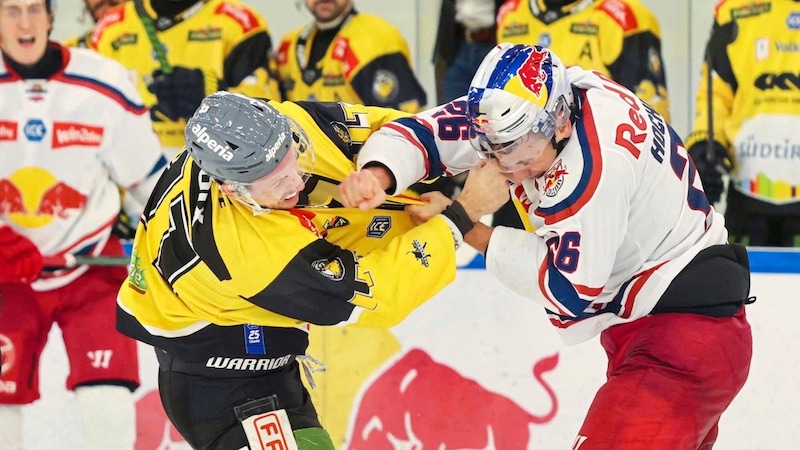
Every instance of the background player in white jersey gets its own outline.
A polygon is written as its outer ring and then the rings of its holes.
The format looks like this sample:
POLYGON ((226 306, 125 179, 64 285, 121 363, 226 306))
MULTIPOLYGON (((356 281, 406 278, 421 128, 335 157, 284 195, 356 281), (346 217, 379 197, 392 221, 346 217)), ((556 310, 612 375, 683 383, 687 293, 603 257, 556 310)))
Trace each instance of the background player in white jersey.
POLYGON ((471 169, 463 194, 449 207, 465 212, 460 227, 466 242, 484 253, 488 270, 517 293, 541 303, 568 345, 598 336, 609 357, 608 381, 600 388, 584 420, 575 449, 684 449, 711 448, 716 439, 720 416, 744 384, 749 371, 753 343, 743 304, 749 303, 749 268, 745 248, 728 244, 722 217, 708 204, 694 166, 678 136, 661 115, 627 89, 596 72, 574 67, 567 70, 555 54, 543 47, 501 44, 484 59, 472 82, 469 95, 431 111, 387 125, 370 138, 358 157, 363 170, 341 184, 343 203, 369 207, 384 196, 371 172, 393 173, 398 188, 436 174, 424 158, 440 160, 448 171, 458 172, 479 159, 465 136, 470 136, 484 159, 471 169), (502 205, 495 194, 508 188, 529 214, 525 218, 535 231, 486 226, 476 221, 502 205))
MULTIPOLYGON (((67 254, 124 255, 122 244, 110 232, 120 208, 119 187, 124 188, 144 203, 166 163, 146 110, 127 71, 119 64, 85 49, 70 49, 48 40, 53 18, 49 0, 0 0, 0 218, 17 236, 15 242, 31 241, 46 262, 67 254)), ((53 322, 61 329, 71 368, 65 387, 75 392, 77 411, 82 421, 85 449, 134 449, 135 416, 132 392, 139 384, 136 342, 115 331, 115 295, 127 272, 122 268, 86 267, 39 271, 40 259, 34 254, 28 258, 12 259, 13 271, 23 275, 1 284, 0 336, 4 349, 0 388, 0 449, 22 449, 22 406, 39 399, 38 362, 53 322)))

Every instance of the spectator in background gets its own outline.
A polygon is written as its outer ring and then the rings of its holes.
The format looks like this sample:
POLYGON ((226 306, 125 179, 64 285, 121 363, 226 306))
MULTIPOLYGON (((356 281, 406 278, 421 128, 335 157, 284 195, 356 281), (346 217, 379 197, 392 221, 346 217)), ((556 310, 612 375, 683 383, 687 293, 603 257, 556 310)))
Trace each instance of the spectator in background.
POLYGON ((508 42, 543 46, 553 49, 567 66, 578 65, 585 69, 598 71, 631 90, 655 109, 669 122, 670 116, 664 66, 661 54, 660 27, 656 17, 638 0, 507 0, 498 14, 498 42, 508 42))
POLYGON ((708 198, 713 203, 719 201, 724 190, 723 175, 730 172, 730 178, 725 215, 731 241, 746 245, 800 247, 800 91, 796 83, 800 58, 797 46, 800 23, 800 1, 776 0, 761 6, 745 0, 729 0, 719 3, 715 10, 715 20, 706 49, 706 58, 697 95, 693 131, 686 141, 687 147, 698 168, 708 198))
POLYGON ((63 267, 64 254, 99 255, 123 255, 122 244, 110 231, 120 209, 119 187, 124 188, 140 201, 145 202, 166 163, 145 108, 127 70, 118 63, 86 49, 68 48, 47 40, 54 20, 50 0, 0 0, 0 202, 0 246, 3 254, 14 248, 19 256, 5 261, 0 286, 0 340, 12 352, 4 355, 0 381, 0 446, 4 450, 22 449, 22 407, 39 399, 39 359, 54 322, 60 327, 71 368, 65 387, 75 392, 76 414, 80 417, 86 449, 133 450, 135 437, 135 410, 132 392, 139 384, 136 342, 118 333, 114 327, 116 294, 127 273, 123 267, 63 267), (60 265, 41 272, 43 258, 60 265))
MULTIPOLYGON (((84 0, 85 9, 79 19, 81 23, 85 23, 87 15, 92 20, 92 26, 111 8, 120 4, 128 0, 84 0)), ((71 47, 89 47, 88 42, 91 35, 91 29, 84 33, 63 41, 62 44, 71 47)))
POLYGON ((496 43, 496 15, 504 0, 442 0, 436 45, 434 52, 434 62, 437 66, 437 91, 439 103, 445 103, 467 94, 471 78, 481 61, 496 43))
POLYGON ((143 0, 134 2, 127 2, 109 11, 95 26, 88 45, 103 55, 111 57, 139 74, 139 90, 146 104, 151 110, 151 118, 162 145, 171 156, 183 149, 183 133, 186 122, 206 95, 219 90, 228 90, 259 97, 280 98, 278 86, 270 67, 272 50, 272 45, 266 22, 257 11, 238 0, 143 0))
POLYGON ((341 101, 349 103, 389 107, 413 113, 426 104, 426 94, 413 72, 408 45, 399 30, 385 20, 375 15, 357 12, 353 0, 304 0, 306 7, 314 17, 314 22, 293 31, 284 36, 278 49, 277 62, 282 89, 287 99, 293 101, 341 101))

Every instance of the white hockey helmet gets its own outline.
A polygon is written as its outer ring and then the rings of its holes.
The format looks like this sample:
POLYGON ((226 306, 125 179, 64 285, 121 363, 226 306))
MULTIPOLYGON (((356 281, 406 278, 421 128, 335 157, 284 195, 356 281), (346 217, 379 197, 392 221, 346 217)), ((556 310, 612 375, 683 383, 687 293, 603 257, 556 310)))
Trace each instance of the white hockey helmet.
POLYGON ((468 116, 471 126, 472 143, 482 156, 497 158, 505 172, 513 172, 523 168, 542 153, 547 143, 552 140, 557 127, 562 125, 570 118, 570 107, 574 100, 565 65, 551 50, 540 46, 500 43, 486 56, 476 72, 468 92, 468 116), (508 157, 524 142, 527 154, 508 157))

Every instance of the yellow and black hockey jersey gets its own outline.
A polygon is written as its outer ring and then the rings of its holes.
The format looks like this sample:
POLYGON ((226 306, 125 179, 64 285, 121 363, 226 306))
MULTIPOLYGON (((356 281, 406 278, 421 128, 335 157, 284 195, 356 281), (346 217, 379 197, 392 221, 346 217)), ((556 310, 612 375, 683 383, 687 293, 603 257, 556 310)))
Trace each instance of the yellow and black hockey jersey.
MULTIPOLYGON (((303 355, 307 344, 307 324, 330 325, 349 323, 374 327, 392 327, 455 278, 455 245, 450 226, 439 216, 416 228, 399 206, 415 199, 397 196, 383 208, 370 211, 337 207, 303 207, 254 215, 250 208, 228 198, 184 151, 168 167, 146 206, 135 237, 128 280, 121 288, 118 300, 118 329, 127 335, 202 365, 213 357, 247 358, 252 350, 244 331, 255 329, 266 339, 260 364, 270 369, 284 364, 286 355, 303 355)), ((383 123, 405 114, 389 109, 330 103, 270 103, 296 121, 307 132, 316 156, 313 175, 304 193, 314 204, 338 205, 330 195, 343 177, 352 172, 360 143, 383 123)))
MULTIPOLYGON (((272 45, 266 22, 257 11, 238 0, 206 0, 173 17, 158 17, 151 5, 151 0, 131 0, 110 10, 96 23, 88 45, 103 55, 113 58, 139 74, 139 90, 145 105, 152 109, 158 100, 145 86, 155 70, 164 70, 154 50, 159 45, 163 48, 166 61, 173 67, 199 68, 214 71, 223 88, 250 96, 280 99, 277 80, 270 76, 272 45), (152 31, 150 38, 145 21, 152 31)), ((177 153, 183 146, 184 118, 173 122, 165 117, 153 114, 154 127, 164 147, 177 153)))
POLYGON ((731 175, 731 187, 758 202, 779 206, 793 204, 792 210, 783 209, 783 214, 798 210, 800 199, 800 68, 800 2, 788 0, 754 2, 747 0, 726 0, 718 2, 715 12, 715 22, 706 50, 712 57, 712 99, 708 97, 708 60, 704 61, 700 83, 696 98, 695 119, 692 133, 686 140, 687 148, 706 145, 709 127, 709 109, 713 119, 713 140, 729 151, 735 167, 731 175))
POLYGON ((595 70, 609 77, 633 91, 669 121, 669 109, 664 67, 661 53, 660 30, 656 17, 638 0, 577 0, 557 9, 548 8, 543 0, 509 0, 501 7, 498 17, 497 41, 544 46, 552 49, 567 66, 576 65, 589 70, 595 70))
POLYGON ((277 53, 277 66, 283 92, 287 100, 342 101, 349 103, 391 107, 410 112, 418 112, 426 103, 426 93, 412 71, 410 53, 407 43, 397 28, 378 16, 353 11, 336 30, 321 31, 311 24, 288 33, 282 40, 277 53), (324 45, 329 42, 323 53, 314 47, 317 40, 324 45), (319 36, 330 33, 334 36, 319 36), (316 59, 311 55, 322 55, 316 59))

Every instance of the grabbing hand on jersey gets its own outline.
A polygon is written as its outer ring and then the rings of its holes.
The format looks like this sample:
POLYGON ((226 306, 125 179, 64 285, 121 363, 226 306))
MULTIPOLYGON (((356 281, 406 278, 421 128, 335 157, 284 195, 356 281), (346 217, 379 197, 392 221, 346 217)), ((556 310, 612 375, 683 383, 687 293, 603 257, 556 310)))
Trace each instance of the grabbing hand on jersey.
POLYGON ((0 223, 0 283, 29 283, 35 280, 41 272, 42 268, 42 256, 35 244, 26 237, 17 233, 10 227, 0 223))
POLYGON ((732 166, 732 162, 726 150, 717 142, 713 142, 713 148, 709 150, 705 141, 701 141, 691 147, 688 151, 694 162, 703 185, 709 203, 713 204, 719 201, 724 190, 723 175, 730 172, 732 166))
POLYGON ((431 218, 443 212, 452 202, 450 198, 438 191, 431 191, 420 195, 420 198, 426 203, 419 205, 406 205, 405 210, 410 216, 413 222, 418 225, 428 221, 431 218))
POLYGON ((362 210, 368 210, 379 206, 386 201, 387 195, 386 190, 392 188, 394 184, 394 178, 384 166, 376 166, 365 167, 358 171, 350 174, 339 184, 338 189, 340 202, 346 207, 357 207, 362 210))
POLYGON ((217 91, 220 87, 219 82, 212 70, 199 68, 193 69, 182 67, 174 67, 170 73, 165 73, 160 70, 156 70, 147 86, 149 91, 156 95, 158 102, 151 109, 154 115, 161 120, 177 121, 181 118, 187 119, 192 116, 205 96, 217 91))

